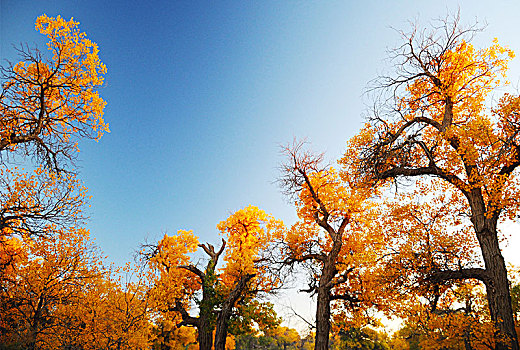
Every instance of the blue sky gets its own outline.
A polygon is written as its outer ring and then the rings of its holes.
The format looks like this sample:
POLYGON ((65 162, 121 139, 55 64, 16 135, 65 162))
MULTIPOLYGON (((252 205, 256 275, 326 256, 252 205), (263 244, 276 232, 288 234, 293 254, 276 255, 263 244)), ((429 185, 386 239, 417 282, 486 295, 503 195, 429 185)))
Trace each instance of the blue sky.
MULTIPOLYGON (((121 264, 130 259, 132 253, 147 236, 152 242, 168 232, 191 228, 203 241, 218 242, 215 225, 233 212, 252 203, 289 223, 295 218, 294 211, 274 183, 281 158, 278 147, 297 138, 307 138, 315 151, 324 151, 331 160, 339 158, 347 140, 361 127, 365 108, 362 95, 368 82, 388 67, 385 51, 400 42, 394 28, 407 29, 413 19, 425 23, 460 8, 463 22, 477 20, 489 23, 486 31, 477 37, 476 43, 488 44, 494 36, 520 54, 520 40, 517 23, 520 7, 513 1, 452 1, 177 1, 46 1, 0 0, 0 58, 16 61, 13 44, 28 42, 44 48, 44 38, 33 29, 37 15, 73 17, 92 40, 99 45, 101 60, 109 67, 101 94, 107 102, 105 117, 112 131, 97 142, 82 142, 80 156, 81 176, 92 196, 88 227, 111 261, 121 264)), ((513 62, 510 76, 513 83, 518 83, 520 68, 518 59, 513 62)))

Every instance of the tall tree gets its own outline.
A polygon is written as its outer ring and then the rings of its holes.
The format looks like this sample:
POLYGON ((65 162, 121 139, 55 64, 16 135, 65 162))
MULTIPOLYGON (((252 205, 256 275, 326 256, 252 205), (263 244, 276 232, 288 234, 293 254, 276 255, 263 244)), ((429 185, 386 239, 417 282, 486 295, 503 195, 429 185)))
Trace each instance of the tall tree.
POLYGON ((81 229, 73 229, 66 231, 59 231, 48 237, 41 237, 21 242, 22 252, 15 262, 10 266, 11 275, 7 278, 0 280, 0 309, 2 316, 1 325, 3 329, 1 342, 5 344, 12 344, 28 349, 48 349, 57 347, 63 335, 60 330, 66 328, 73 333, 72 327, 66 327, 68 310, 73 309, 79 309, 86 291, 92 291, 102 274, 99 268, 99 254, 88 238, 88 232, 81 229))
MULTIPOLYGON (((227 238, 228 246, 224 258, 226 265, 222 272, 222 291, 225 295, 218 314, 215 337, 215 350, 224 350, 227 337, 230 320, 234 311, 244 311, 246 308, 240 308, 237 304, 241 301, 251 302, 256 298, 272 292, 282 284, 281 277, 278 270, 272 266, 276 258, 276 244, 279 240, 279 236, 283 231, 283 223, 254 206, 249 206, 230 215, 227 220, 221 222, 217 226, 220 232, 227 238)), ((264 308, 260 307, 256 310, 265 312, 247 313, 243 319, 245 327, 259 316, 272 325, 276 320, 269 307, 264 308)))
POLYGON ((109 128, 103 119, 103 111, 105 104, 96 90, 103 82, 103 75, 106 71, 106 67, 99 59, 97 45, 88 39, 85 33, 79 31, 77 22, 65 20, 59 16, 54 18, 43 15, 36 20, 36 30, 47 37, 49 41, 47 46, 52 58, 46 59, 44 54, 36 48, 32 49, 27 46, 20 47, 18 51, 22 60, 17 63, 1 67, 2 91, 0 95, 0 153, 4 161, 14 153, 35 158, 40 163, 56 170, 64 170, 68 162, 75 159, 78 148, 77 141, 79 137, 83 137, 98 139, 109 128))
MULTIPOLYGON (((158 269, 159 274, 155 290, 158 308, 166 318, 181 319, 177 326, 190 326, 198 329, 197 341, 201 350, 213 348, 213 339, 215 349, 224 350, 231 318, 240 310, 238 303, 243 300, 251 301, 263 292, 269 292, 279 284, 277 276, 270 273, 269 266, 270 242, 275 241, 273 235, 280 231, 281 223, 256 207, 249 206, 232 214, 229 218, 219 224, 218 228, 227 240, 223 239, 222 244, 217 251, 212 244, 199 244, 196 236, 190 231, 180 231, 175 235, 166 235, 159 243, 150 257, 151 264, 158 269), (202 269, 189 255, 196 252, 199 247, 208 257, 202 269), (198 304, 198 316, 191 316, 189 308, 192 303, 198 304), (216 268, 223 253, 225 264, 220 270, 216 268)), ((248 312, 249 318, 243 312, 237 319, 241 320, 246 328, 254 319, 255 313, 248 312)))
POLYGON ((445 280, 478 279, 486 285, 487 297, 491 317, 500 332, 510 340, 496 344, 497 349, 519 349, 514 326, 506 267, 499 245, 498 226, 503 219, 515 217, 519 209, 518 176, 517 168, 520 163, 520 97, 506 93, 490 112, 486 107, 487 95, 506 85, 507 64, 514 54, 510 49, 500 46, 496 39, 489 48, 477 49, 469 42, 477 30, 475 26, 465 29, 460 27, 458 17, 443 20, 430 31, 413 30, 403 34, 403 45, 393 51, 397 74, 377 80, 377 85, 390 92, 389 96, 381 95, 383 103, 379 105, 360 134, 352 140, 349 149, 356 149, 355 153, 347 152, 342 162, 349 173, 354 168, 363 176, 375 180, 394 180, 402 178, 414 178, 423 183, 435 178, 445 182, 450 191, 460 192, 461 205, 466 206, 474 233, 479 243, 484 266, 437 272, 437 281, 445 280))
POLYGON ((280 182, 287 194, 295 198, 299 221, 288 230, 284 238, 285 246, 283 250, 284 264, 291 265, 297 263, 307 268, 309 281, 309 287, 305 291, 317 296, 315 349, 324 350, 329 348, 329 336, 331 329, 331 306, 333 302, 340 301, 347 304, 350 312, 354 312, 358 306, 369 307, 373 301, 369 295, 374 293, 363 292, 371 289, 370 270, 375 263, 376 253, 380 249, 381 237, 377 232, 370 232, 369 224, 371 217, 370 211, 374 209, 369 199, 374 190, 362 187, 350 187, 348 181, 343 181, 334 169, 322 165, 322 155, 317 156, 303 150, 303 143, 299 143, 285 149, 288 158, 282 169, 283 173, 280 182))
POLYGON ((30 236, 47 234, 81 224, 84 218, 81 211, 86 199, 86 188, 81 185, 74 175, 73 162, 78 153, 78 139, 83 138, 99 138, 109 128, 103 119, 103 110, 105 103, 99 96, 97 89, 102 83, 106 67, 99 61, 97 45, 89 40, 78 28, 78 22, 66 21, 60 17, 52 18, 42 15, 36 20, 36 29, 48 38, 49 59, 41 51, 24 46, 19 47, 20 62, 0 67, 0 80, 2 87, 0 99, 0 246, 3 256, 0 262, 0 275, 2 275, 15 250, 9 249, 12 236, 22 240, 30 236), (25 161, 33 170, 25 170, 12 165, 14 161, 25 161))

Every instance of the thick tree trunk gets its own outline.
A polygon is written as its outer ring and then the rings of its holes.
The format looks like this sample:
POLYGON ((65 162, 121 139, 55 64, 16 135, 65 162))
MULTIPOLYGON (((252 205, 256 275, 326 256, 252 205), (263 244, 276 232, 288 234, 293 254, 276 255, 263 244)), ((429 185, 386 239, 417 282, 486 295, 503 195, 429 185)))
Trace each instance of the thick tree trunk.
POLYGON ((498 217, 487 218, 484 210, 484 206, 480 204, 484 201, 479 201, 479 196, 474 196, 477 200, 471 203, 472 211, 472 221, 481 249, 486 271, 488 275, 489 281, 486 285, 487 297, 491 318, 502 335, 510 338, 504 342, 499 341, 496 345, 496 350, 519 350, 519 346, 514 323, 509 284, 505 262, 500 249, 497 232, 497 225, 498 217))
POLYGON ((242 295, 247 286, 247 283, 256 275, 252 274, 248 274, 241 277, 239 281, 237 282, 224 302, 223 302, 221 310, 218 315, 217 320, 215 335, 215 350, 225 350, 225 346, 227 337, 228 327, 228 323, 232 313, 233 308, 239 299, 242 295))
POLYGON ((317 298, 316 321, 316 329, 315 346, 315 350, 329 350, 329 337, 331 325, 330 322, 331 311, 330 310, 330 289, 324 288, 319 288, 317 298))
POLYGON ((202 320, 201 318, 200 326, 197 328, 198 332, 197 341, 199 345, 199 350, 212 350, 213 344, 213 338, 212 329, 208 323, 207 320, 202 320))
POLYGON ((511 340, 505 343, 497 342, 496 350, 503 350, 508 349, 515 350, 519 350, 517 335, 515 330, 509 285, 505 263, 499 247, 496 229, 493 233, 487 230, 478 234, 479 241, 481 245, 485 265, 491 281, 491 285, 486 285, 487 293, 487 297, 491 318, 496 325, 500 332, 511 340))
POLYGON ((228 320, 230 319, 226 316, 231 314, 231 310, 226 310, 224 316, 223 314, 221 319, 220 314, 217 320, 217 325, 215 335, 215 350, 224 350, 226 342, 227 334, 228 320))
POLYGON ((331 310, 330 306, 331 302, 331 282, 336 274, 337 272, 335 265, 342 244, 341 239, 335 241, 329 255, 324 263, 322 273, 317 290, 316 326, 315 350, 329 350, 329 337, 331 326, 330 320, 331 314, 331 310))

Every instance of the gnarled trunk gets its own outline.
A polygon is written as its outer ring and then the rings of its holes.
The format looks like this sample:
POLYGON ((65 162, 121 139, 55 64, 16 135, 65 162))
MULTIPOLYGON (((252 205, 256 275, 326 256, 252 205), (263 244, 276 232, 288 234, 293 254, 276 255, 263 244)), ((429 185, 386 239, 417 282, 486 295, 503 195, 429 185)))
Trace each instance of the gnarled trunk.
POLYGON ((480 246, 488 279, 486 286, 487 297, 489 308, 491 318, 502 335, 506 335, 509 339, 504 342, 499 341, 496 345, 496 350, 519 350, 519 346, 514 323, 510 292, 506 266, 499 245, 497 229, 498 214, 488 219, 485 212, 483 202, 480 195, 472 194, 470 202, 472 213, 472 221, 480 246))
POLYGON ((482 249, 482 253, 487 271, 491 282, 486 285, 487 297, 491 318, 501 333, 511 339, 507 343, 498 342, 496 346, 496 350, 503 350, 508 349, 515 350, 519 349, 517 336, 515 330, 507 272, 505 262, 499 247, 496 228, 494 232, 486 230, 477 234, 482 249))
POLYGON ((330 321, 331 315, 331 310, 330 306, 331 300, 331 292, 332 286, 331 282, 335 276, 337 272, 335 265, 340 250, 342 245, 341 236, 339 236, 340 239, 335 240, 333 246, 329 255, 324 262, 322 273, 317 290, 316 326, 315 350, 329 350, 329 338, 331 325, 330 321))
POLYGON ((199 319, 201 320, 199 327, 197 328, 198 332, 197 341, 199 345, 199 350, 212 350, 213 344, 213 337, 212 330, 213 330, 208 321, 210 321, 203 317, 199 319))
POLYGON ((224 302, 223 301, 222 307, 218 315, 217 320, 215 335, 215 350, 225 350, 225 347, 228 329, 228 323, 232 313, 233 308, 239 299, 242 295, 247 286, 248 282, 256 275, 253 274, 246 274, 241 277, 236 283, 228 296, 224 302))

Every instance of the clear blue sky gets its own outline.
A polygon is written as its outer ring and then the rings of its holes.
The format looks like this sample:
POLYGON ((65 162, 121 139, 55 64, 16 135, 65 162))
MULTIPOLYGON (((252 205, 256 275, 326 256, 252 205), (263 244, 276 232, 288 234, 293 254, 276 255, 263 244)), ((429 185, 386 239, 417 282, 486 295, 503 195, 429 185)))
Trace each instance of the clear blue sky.
MULTIPOLYGON (((460 9, 464 21, 488 21, 488 29, 476 39, 486 45, 494 36, 520 54, 520 37, 517 23, 520 9, 516 1, 208 1, 48 1, 0 0, 0 59, 16 60, 13 44, 25 42, 44 48, 44 38, 33 29, 37 15, 74 17, 89 37, 99 45, 101 59, 109 68, 101 95, 108 102, 104 117, 112 130, 98 142, 83 142, 80 156, 81 176, 92 196, 88 227, 111 261, 122 264, 146 237, 155 240, 167 232, 192 228, 204 241, 217 242, 215 225, 236 210, 252 203, 289 222, 294 219, 294 211, 274 183, 280 161, 279 145, 291 142, 293 138, 308 138, 315 150, 325 151, 331 160, 341 156, 346 140, 361 127, 364 108, 362 94, 368 81, 386 68, 386 49, 395 46, 400 37, 391 28, 409 28, 408 21, 416 19, 421 23, 460 9)), ((516 83, 520 75, 517 59, 511 72, 511 80, 516 83)))

